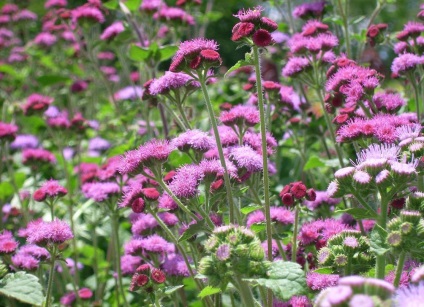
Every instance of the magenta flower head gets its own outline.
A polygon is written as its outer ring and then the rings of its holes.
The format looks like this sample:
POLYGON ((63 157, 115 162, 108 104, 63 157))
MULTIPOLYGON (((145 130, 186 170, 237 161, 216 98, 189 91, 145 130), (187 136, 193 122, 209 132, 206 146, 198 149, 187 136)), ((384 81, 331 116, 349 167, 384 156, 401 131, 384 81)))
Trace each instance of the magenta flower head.
POLYGON ((295 18, 307 19, 310 18, 319 18, 323 16, 325 9, 325 7, 326 1, 318 1, 316 2, 310 2, 304 3, 294 8, 292 14, 295 18))
POLYGON ((270 33, 274 31, 278 28, 278 24, 274 21, 266 17, 261 17, 262 7, 258 6, 253 9, 244 10, 240 10, 237 15, 233 15, 238 18, 239 18, 240 22, 235 25, 232 30, 232 35, 231 39, 236 42, 242 42, 246 43, 253 44, 260 47, 266 47, 274 42, 272 37, 270 33))
POLYGON ((45 111, 54 100, 52 97, 46 96, 37 93, 33 93, 35 94, 32 94, 28 97, 26 102, 22 107, 23 110, 25 115, 28 115, 37 114, 45 111))
POLYGON ((41 164, 39 163, 46 164, 52 164, 56 163, 56 159, 54 155, 49 151, 42 149, 25 149, 22 154, 22 163, 25 165, 38 166, 41 164))
POLYGON ((186 165, 179 168, 177 172, 169 186, 171 190, 177 197, 182 198, 190 198, 196 196, 198 193, 198 187, 200 183, 204 176, 202 170, 199 166, 195 165, 186 165))
POLYGON ((250 106, 238 105, 227 111, 221 112, 220 119, 223 124, 227 126, 239 127, 244 128, 244 126, 248 127, 252 127, 260 122, 259 113, 256 107, 250 106))
POLYGON ((0 122, 0 140, 12 141, 14 140, 16 136, 16 132, 18 131, 18 127, 16 125, 2 122, 0 122))
POLYGON ((164 4, 153 16, 153 18, 164 22, 171 22, 178 25, 179 24, 188 25, 192 26, 195 25, 195 21, 194 17, 181 8, 173 7, 168 7, 164 4))
POLYGON ((206 133, 202 131, 197 129, 187 130, 186 132, 182 133, 173 139, 171 143, 177 148, 181 151, 188 151, 191 149, 195 151, 201 152, 205 152, 214 147, 214 142, 213 138, 206 133))
POLYGON ((102 202, 120 193, 120 188, 118 184, 114 182, 96 182, 94 183, 85 183, 82 187, 82 191, 85 197, 91 199, 92 199, 97 202, 102 202))
POLYGON ((395 58, 392 64, 391 69, 394 74, 397 75, 405 74, 407 72, 414 69, 418 66, 424 64, 424 56, 420 56, 410 53, 404 53, 395 58))
POLYGON ((106 20, 105 19, 102 13, 98 8, 91 6, 84 5, 74 9, 71 13, 72 17, 72 21, 76 24, 78 23, 83 24, 98 23, 102 23, 106 20))
POLYGON ((107 41, 111 40, 119 34, 123 32, 125 29, 123 23, 119 21, 118 21, 116 22, 115 22, 104 30, 100 37, 101 40, 105 40, 107 41))
POLYGON ((165 95, 171 91, 177 90, 181 88, 185 88, 188 90, 197 88, 201 85, 194 81, 192 77, 184 73, 175 73, 168 70, 162 77, 153 80, 149 87, 149 93, 154 96, 159 95, 165 95))
POLYGON ((45 182, 42 186, 42 187, 35 191, 33 196, 35 201, 39 202, 43 201, 47 198, 49 198, 53 199, 57 197, 61 197, 67 194, 67 189, 60 185, 58 181, 54 180, 50 180, 45 182))
POLYGON ((202 38, 197 38, 192 40, 183 42, 179 45, 179 49, 173 58, 169 70, 172 72, 179 72, 192 69, 196 70, 200 68, 207 69, 211 67, 217 66, 221 65, 222 60, 218 52, 218 44, 213 40, 209 40, 202 38))
POLYGON ((71 240, 74 236, 69 225, 65 222, 57 219, 51 222, 43 222, 37 225, 39 227, 33 227, 27 238, 27 242, 33 244, 40 245, 38 246, 58 245, 62 244, 69 240, 71 240))

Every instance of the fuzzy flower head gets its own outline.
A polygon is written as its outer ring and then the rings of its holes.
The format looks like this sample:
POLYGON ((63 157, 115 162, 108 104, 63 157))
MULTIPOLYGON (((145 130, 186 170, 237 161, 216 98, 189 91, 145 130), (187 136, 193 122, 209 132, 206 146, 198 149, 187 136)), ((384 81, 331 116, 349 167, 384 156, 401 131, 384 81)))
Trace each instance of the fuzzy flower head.
MULTIPOLYGON (((30 148, 37 148, 39 144, 39 141, 37 137, 33 135, 27 134, 23 135, 17 135, 15 139, 11 144, 10 142, 10 148, 14 150, 20 150, 30 148)), ((0 139, 1 137, 1 122, 0 124, 0 139)))
POLYGON ((169 7, 165 5, 163 5, 153 16, 154 19, 170 23, 175 26, 180 24, 184 25, 188 25, 192 26, 195 25, 195 20, 193 16, 188 13, 183 9, 176 7, 169 7))
POLYGON ((410 53, 405 53, 400 55, 394 59, 392 64, 391 67, 392 72, 396 75, 401 75, 406 73, 411 70, 415 69, 418 66, 420 66, 424 64, 424 56, 420 56, 410 53))
POLYGON ((321 17, 324 13, 326 1, 318 1, 314 2, 307 2, 295 7, 293 10, 292 15, 296 18, 306 19, 311 18, 317 18, 321 17))
POLYGON ((230 159, 234 162, 239 169, 244 169, 248 172, 257 172, 262 171, 263 167, 263 163, 262 156, 256 152, 249 146, 241 146, 232 148, 230 155, 230 159))
POLYGON ((198 193, 198 187, 200 183, 204 176, 202 170, 199 166, 195 165, 185 165, 178 169, 178 170, 169 186, 171 190, 177 197, 184 198, 190 198, 196 196, 198 193))
POLYGON ((32 94, 27 98, 26 103, 22 105, 22 109, 23 109, 25 115, 29 115, 36 114, 42 112, 44 112, 54 100, 52 97, 46 96, 37 93, 33 93, 35 94, 32 94))
POLYGON ((44 182, 42 186, 37 190, 35 191, 33 196, 36 201, 40 202, 45 200, 46 198, 53 199, 57 197, 61 197, 67 194, 68 193, 67 189, 60 185, 58 181, 54 180, 50 180, 45 182, 44 182))
POLYGON ((259 116, 259 112, 255 107, 249 106, 239 105, 232 108, 228 111, 221 112, 220 118, 221 122, 226 126, 241 127, 247 126, 248 127, 252 127, 260 122, 259 116))
POLYGON ((114 182, 97 182, 95 183, 85 183, 82 187, 82 191, 85 197, 87 198, 92 199, 97 202, 102 202, 109 199, 110 198, 115 195, 118 195, 120 191, 120 188, 118 184, 114 182))
POLYGON ((206 133, 202 131, 197 129, 189 130, 180 134, 172 140, 172 144, 181 151, 187 151, 192 148, 194 151, 206 152, 214 146, 214 140, 206 133))
POLYGON ((27 243, 34 244, 44 246, 52 244, 53 245, 60 245, 74 237, 69 225, 65 222, 58 219, 51 222, 43 222, 37 225, 39 227, 33 227, 27 238, 27 243))
POLYGON ((123 32, 125 29, 123 23, 119 21, 118 21, 116 22, 115 22, 104 30, 100 37, 101 40, 107 40, 105 41, 111 40, 119 34, 123 32))
POLYGON ((202 38, 198 38, 180 43, 179 48, 172 60, 169 71, 174 72, 180 72, 186 70, 196 70, 200 68, 207 69, 214 66, 219 66, 222 61, 220 56, 218 52, 218 44, 213 40, 209 40, 202 38))
POLYGON ((18 131, 18 127, 16 125, 2 122, 0 122, 0 140, 14 141, 12 140, 14 140, 16 136, 16 132, 18 131))
POLYGON ((76 8, 71 12, 72 20, 76 25, 78 23, 83 24, 98 23, 102 23, 106 20, 105 19, 102 12, 97 8, 96 7, 83 5, 76 8))
POLYGON ((22 163, 25 165, 30 165, 37 166, 41 163, 46 164, 52 164, 56 163, 56 159, 54 155, 49 151, 42 149, 24 149, 22 153, 22 163))
POLYGON ((188 90, 196 88, 200 86, 198 83, 194 81, 192 77, 184 73, 175 73, 167 70, 163 76, 157 79, 154 79, 149 88, 150 94, 155 96, 157 95, 161 95, 169 93, 169 91, 173 91, 177 90, 181 88, 185 88, 188 90))

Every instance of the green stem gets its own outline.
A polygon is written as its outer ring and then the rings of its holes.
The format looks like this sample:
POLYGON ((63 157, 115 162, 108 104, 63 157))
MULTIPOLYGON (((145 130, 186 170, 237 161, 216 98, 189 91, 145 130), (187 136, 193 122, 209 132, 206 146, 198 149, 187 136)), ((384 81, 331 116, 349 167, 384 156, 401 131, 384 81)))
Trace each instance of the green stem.
POLYGON ((164 103, 159 103, 169 111, 176 121, 179 127, 184 131, 188 130, 187 129, 187 128, 183 122, 181 121, 180 117, 176 114, 174 110, 166 104, 164 103))
POLYGON ((402 251, 399 256, 398 263, 396 269, 394 282, 394 286, 397 288, 399 285, 400 280, 402 272, 403 272, 403 268, 405 261, 406 256, 406 252, 404 251, 402 251))
POLYGON ((55 271, 55 267, 56 253, 56 246, 55 248, 54 246, 53 251, 51 254, 51 265, 49 274, 49 278, 47 290, 46 295, 46 302, 45 300, 46 307, 54 306, 51 304, 52 294, 52 288, 54 275, 55 271))
MULTIPOLYGON (((377 225, 381 227, 382 229, 386 230, 387 218, 387 214, 388 200, 386 196, 385 195, 381 195, 381 206, 380 215, 377 221, 377 225)), ((384 279, 385 275, 385 265, 386 259, 385 255, 377 255, 376 260, 376 278, 380 279, 384 279)))
POLYGON ((416 81, 411 72, 409 80, 413 88, 414 92, 416 106, 417 120, 419 124, 421 122, 420 117, 420 100, 419 89, 416 83, 416 81))
POLYGON ((299 223, 299 208, 298 204, 296 204, 295 209, 295 213, 294 226, 292 242, 292 250, 291 261, 296 263, 297 257, 297 235, 299 223))
POLYGON ((247 307, 255 307, 254 302, 254 298, 253 300, 252 294, 249 287, 242 281, 240 277, 236 275, 233 280, 234 285, 236 286, 239 292, 242 302, 242 306, 247 307))
POLYGON ((235 207, 231 187, 230 179, 226 165, 221 141, 217 126, 217 124, 212 106, 208 92, 206 86, 206 70, 203 74, 199 74, 199 80, 209 115, 210 120, 214 133, 216 141, 216 144, 218 151, 221 164, 224 169, 224 181, 226 189, 226 194, 229 207, 230 223, 235 223, 235 207))
MULTIPOLYGON (((262 80, 261 74, 260 65, 259 51, 257 46, 253 46, 252 49, 253 51, 255 68, 258 103, 260 115, 260 128, 262 148, 263 166, 263 179, 264 201, 265 209, 264 207, 266 222, 266 233, 267 237, 268 257, 269 261, 272 261, 272 229, 271 225, 270 204, 269 178, 268 163, 267 149, 266 136, 266 125, 264 105, 263 97, 262 80)), ((269 304, 272 305, 272 296, 269 304)))
POLYGON ((331 139, 336 150, 339 161, 341 167, 344 167, 343 156, 341 149, 336 141, 335 133, 334 130, 333 125, 331 121, 327 112, 326 112, 324 99, 322 95, 322 93, 318 87, 316 91, 320 101, 324 116, 328 129, 329 130, 331 139))
POLYGON ((123 298, 124 302, 124 306, 129 306, 128 301, 127 303, 125 291, 123 287, 122 280, 121 264, 120 257, 120 250, 119 229, 119 213, 116 211, 111 214, 112 224, 113 240, 115 244, 115 249, 114 247, 115 255, 115 259, 117 276, 118 292, 123 298))
POLYGON ((343 9, 342 1, 341 0, 337 0, 338 8, 339 6, 340 16, 342 17, 343 23, 343 27, 345 39, 346 49, 346 54, 349 59, 350 57, 350 41, 348 25, 348 4, 349 0, 344 0, 345 2, 345 9, 343 9))

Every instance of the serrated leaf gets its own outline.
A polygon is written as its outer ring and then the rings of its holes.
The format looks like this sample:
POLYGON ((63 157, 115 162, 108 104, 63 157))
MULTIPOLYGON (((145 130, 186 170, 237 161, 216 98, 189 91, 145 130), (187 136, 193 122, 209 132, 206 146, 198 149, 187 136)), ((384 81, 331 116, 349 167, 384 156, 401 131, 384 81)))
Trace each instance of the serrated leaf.
POLYGON ((253 65, 253 63, 251 59, 251 55, 248 53, 245 54, 245 58, 244 60, 240 60, 234 65, 225 73, 224 78, 226 78, 228 74, 242 67, 247 66, 253 65))
POLYGON ((4 296, 13 298, 22 302, 30 304, 37 306, 41 306, 43 302, 44 298, 42 291, 42 287, 37 277, 33 275, 22 272, 18 272, 16 273, 10 273, 5 276, 0 282, 0 294, 4 295, 4 296))
POLYGON ((129 49, 129 57, 131 60, 138 61, 143 61, 147 60, 150 56, 151 55, 151 51, 148 49, 143 48, 136 45, 131 45, 129 49))
POLYGON ((219 288, 214 287, 210 286, 206 286, 199 294, 198 297, 203 299, 204 297, 219 293, 221 292, 221 289, 219 288))
POLYGON ((268 272, 268 278, 252 279, 247 279, 246 281, 265 287, 272 290, 273 294, 280 299, 285 300, 289 300, 292 296, 304 294, 307 288, 305 274, 300 265, 296 263, 290 262, 281 261, 277 261, 272 263, 272 265, 268 272))
POLYGON ((169 59, 175 54, 178 49, 178 47, 176 46, 170 45, 168 46, 164 46, 159 49, 160 55, 160 59, 159 61, 161 62, 169 59))
POLYGON ((206 222, 205 220, 201 220, 195 224, 190 225, 186 231, 182 234, 178 240, 178 242, 182 242, 189 239, 195 235, 201 232, 206 232, 210 233, 211 230, 207 227, 206 222))
POLYGON ((303 170, 304 168, 304 171, 315 168, 322 167, 326 165, 318 156, 314 155, 310 157, 309 157, 308 161, 305 164, 303 170))
POLYGON ((252 206, 250 206, 244 207, 240 210, 242 214, 246 215, 250 213, 259 209, 262 209, 263 207, 264 206, 254 205, 252 206))
POLYGON ((375 226, 370 236, 370 250, 376 254, 381 256, 387 253, 390 249, 390 247, 386 241, 387 236, 387 232, 378 225, 375 225, 375 226))
POLYGON ((164 290, 164 294, 169 295, 181 288, 185 286, 184 285, 180 285, 178 286, 174 286, 166 287, 164 290))
POLYGON ((347 213, 351 215, 356 219, 374 219, 378 217, 378 215, 363 208, 346 208, 348 209, 344 209, 335 211, 336 215, 337 214, 347 213))

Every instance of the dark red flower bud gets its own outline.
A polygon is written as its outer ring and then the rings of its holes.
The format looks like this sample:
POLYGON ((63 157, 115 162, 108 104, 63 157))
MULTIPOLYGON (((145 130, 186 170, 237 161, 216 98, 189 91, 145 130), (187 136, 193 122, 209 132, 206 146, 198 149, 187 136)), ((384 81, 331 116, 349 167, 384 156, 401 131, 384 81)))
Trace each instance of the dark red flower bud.
POLYGON ((246 83, 248 84, 243 85, 243 90, 249 91, 250 90, 254 87, 254 84, 250 83, 246 83))
POLYGON ((166 280, 166 276, 164 272, 156 268, 152 270, 151 275, 152 280, 156 283, 160 284, 165 282, 166 280))
POLYGON ((278 24, 274 21, 266 17, 262 17, 260 20, 260 27, 271 32, 272 32, 278 29, 278 24))
POLYGON ((140 213, 144 212, 145 206, 145 202, 142 198, 138 198, 134 200, 131 205, 132 211, 135 213, 140 213))
POLYGON ((200 56, 196 56, 190 63, 190 65, 189 63, 190 68, 195 69, 199 68, 202 62, 202 58, 200 56))
POLYGON ((169 171, 164 177, 163 179, 167 184, 168 182, 168 184, 172 182, 174 175, 175 177, 176 171, 174 170, 169 171))
POLYGON ((213 192, 218 190, 223 187, 224 182, 225 181, 221 178, 216 180, 211 184, 210 189, 212 194, 213 192))
POLYGON ((403 209, 405 206, 406 202, 405 198, 398 198, 400 199, 396 199, 392 201, 391 202, 389 205, 394 208, 397 209, 403 209))
POLYGON ((369 38, 374 38, 378 36, 380 32, 380 29, 375 25, 371 25, 368 29, 366 33, 366 36, 369 38))
POLYGON ((139 274, 137 273, 133 275, 132 281, 139 287, 141 287, 145 285, 149 282, 149 278, 148 276, 144 274, 139 274))
POLYGON ((311 188, 312 189, 308 189, 306 192, 306 199, 309 201, 315 201, 316 199, 316 194, 315 190, 311 188))
POLYGON ((136 272, 137 273, 141 273, 145 272, 149 273, 150 271, 150 267, 151 269, 150 265, 146 264, 141 264, 141 265, 137 267, 136 272))
POLYGON ((349 115, 347 114, 342 114, 338 115, 334 118, 332 122, 338 125, 343 125, 341 124, 347 123, 345 122, 349 119, 349 115))
POLYGON ((295 198, 300 199, 304 197, 305 197, 306 193, 306 187, 303 183, 299 181, 300 182, 295 182, 291 188, 290 191, 295 198))
POLYGON ((33 199, 38 202, 43 202, 47 197, 46 193, 40 189, 39 189, 35 191, 33 195, 33 199))
POLYGON ((402 31, 400 32, 396 35, 396 38, 401 41, 406 41, 409 37, 409 32, 407 31, 402 31))
POLYGON ((255 28, 254 24, 249 22, 241 22, 239 23, 238 23, 233 27, 232 32, 233 33, 231 39, 234 41, 238 41, 245 37, 246 37, 250 36, 253 32, 255 28))
POLYGON ((253 34, 252 39, 254 44, 260 47, 264 47, 268 46, 273 42, 272 37, 268 31, 263 29, 259 29, 253 34))
POLYGON ((141 190, 143 194, 146 198, 147 199, 152 200, 156 200, 160 197, 160 193, 154 188, 145 188, 141 190))
POLYGON ((220 110, 224 111, 228 111, 233 107, 231 103, 227 102, 222 103, 219 107, 220 109, 220 110))
POLYGON ((217 52, 213 50, 207 49, 200 51, 200 57, 204 59, 205 61, 210 62, 214 62, 221 61, 220 54, 217 52))
POLYGON ((294 200, 292 194, 290 193, 286 193, 284 194, 283 194, 281 199, 282 199, 283 204, 287 206, 292 206, 294 204, 294 200))

